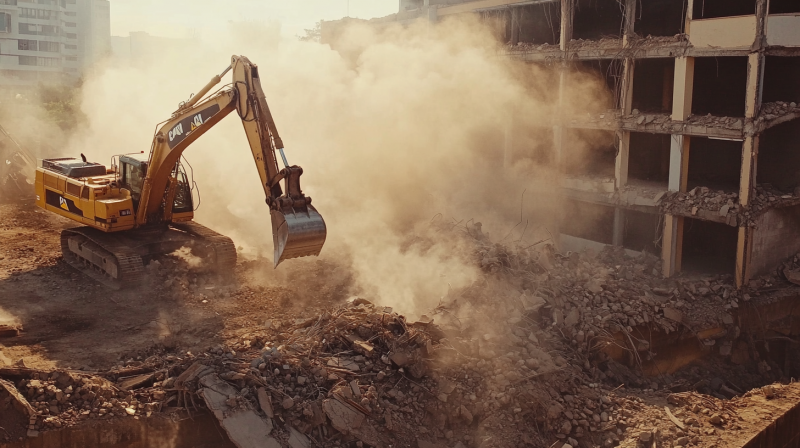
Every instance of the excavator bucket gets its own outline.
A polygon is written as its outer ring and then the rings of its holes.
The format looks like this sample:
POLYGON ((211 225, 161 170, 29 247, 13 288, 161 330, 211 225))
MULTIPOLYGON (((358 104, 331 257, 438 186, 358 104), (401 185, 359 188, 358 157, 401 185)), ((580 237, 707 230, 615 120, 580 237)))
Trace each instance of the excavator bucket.
POLYGON ((315 256, 319 254, 326 239, 327 232, 325 223, 322 217, 312 205, 308 204, 300 208, 290 207, 284 207, 280 210, 271 209, 271 215, 274 245, 274 264, 276 268, 283 260, 308 256, 315 256))

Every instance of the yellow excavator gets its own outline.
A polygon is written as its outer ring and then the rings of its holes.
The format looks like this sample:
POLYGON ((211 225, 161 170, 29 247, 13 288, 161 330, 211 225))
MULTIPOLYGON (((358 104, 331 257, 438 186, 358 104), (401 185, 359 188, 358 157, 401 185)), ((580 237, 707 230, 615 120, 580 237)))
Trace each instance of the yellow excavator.
POLYGON ((64 261, 104 284, 116 289, 139 285, 144 274, 144 264, 154 258, 186 247, 219 272, 229 272, 236 263, 236 250, 232 240, 192 221, 195 209, 192 192, 193 186, 181 159, 186 148, 231 112, 236 111, 242 122, 266 197, 271 216, 274 247, 274 267, 286 259, 319 255, 325 241, 327 229, 323 219, 300 189, 301 167, 288 165, 282 143, 262 89, 257 65, 242 56, 233 56, 229 66, 174 112, 155 133, 149 156, 142 153, 113 156, 110 168, 100 164, 72 158, 43 159, 36 170, 35 185, 37 206, 79 222, 84 226, 62 230, 61 243, 64 261), (203 99, 228 71, 232 71, 232 82, 203 99), (281 155, 284 168, 279 169, 276 153, 281 155))

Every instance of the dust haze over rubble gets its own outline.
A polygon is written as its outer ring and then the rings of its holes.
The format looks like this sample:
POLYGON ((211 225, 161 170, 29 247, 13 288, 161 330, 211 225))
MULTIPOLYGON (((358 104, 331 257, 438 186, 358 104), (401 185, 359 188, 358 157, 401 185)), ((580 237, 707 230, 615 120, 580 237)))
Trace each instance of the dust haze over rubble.
MULTIPOLYGON (((432 218, 456 222, 481 221, 492 239, 540 240, 553 213, 546 184, 554 174, 548 167, 524 157, 525 147, 504 171, 502 155, 504 130, 512 118, 520 129, 540 129, 543 136, 551 136, 550 120, 557 100, 545 86, 551 74, 497 57, 495 39, 475 21, 450 21, 434 28, 421 25, 381 30, 355 24, 341 36, 350 61, 326 45, 283 39, 253 26, 228 25, 236 32, 208 39, 180 52, 126 66, 112 62, 84 84, 82 109, 90 121, 86 132, 72 140, 69 155, 85 152, 89 158, 107 163, 112 154, 149 151, 153 127, 227 65, 231 54, 243 54, 259 65, 266 96, 287 149, 288 162, 304 167, 303 188, 326 219, 329 231, 323 258, 349 263, 359 292, 412 315, 431 309, 448 290, 465 286, 477 278, 477 268, 450 242, 445 243, 428 229, 432 218)), ((196 220, 232 238, 245 255, 271 257, 271 230, 268 210, 239 120, 233 114, 191 146, 185 154, 193 168, 202 201, 196 220)), ((582 102, 605 95, 601 84, 588 78, 578 91, 582 102)), ((264 281, 280 281, 292 267, 310 260, 291 260, 276 271, 260 269, 264 281)), ((529 134, 523 144, 534 144, 538 136, 529 134)), ((567 106, 578 100, 566 98, 567 106)))

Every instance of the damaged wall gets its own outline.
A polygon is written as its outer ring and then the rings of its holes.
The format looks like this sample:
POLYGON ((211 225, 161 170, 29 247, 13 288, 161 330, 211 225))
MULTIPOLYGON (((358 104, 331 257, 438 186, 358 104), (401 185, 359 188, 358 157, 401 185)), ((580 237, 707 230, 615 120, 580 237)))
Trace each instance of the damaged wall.
POLYGON ((800 252, 800 206, 791 207, 772 209, 757 218, 755 231, 753 233, 753 244, 751 260, 751 267, 753 275, 760 275, 772 271, 784 260, 800 252))

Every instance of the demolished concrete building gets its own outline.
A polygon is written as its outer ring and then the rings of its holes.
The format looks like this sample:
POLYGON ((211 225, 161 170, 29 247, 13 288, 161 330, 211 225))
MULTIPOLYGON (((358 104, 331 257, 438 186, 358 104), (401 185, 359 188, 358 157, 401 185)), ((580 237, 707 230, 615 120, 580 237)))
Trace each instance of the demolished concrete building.
MULTIPOLYGON (((608 245, 660 254, 663 275, 669 277, 686 270, 699 274, 731 274, 739 287, 769 271, 800 248, 800 159, 792 149, 800 145, 800 83, 800 3, 788 0, 542 0, 532 1, 498 0, 402 0, 399 13, 368 22, 375 25, 443 20, 462 14, 475 14, 495 29, 505 57, 543 66, 553 72, 559 98, 563 99, 576 73, 589 74, 604 81, 612 97, 610 110, 567 112, 564 107, 549 126, 553 159, 564 171, 562 188, 567 206, 559 235, 562 248, 573 250, 608 245), (577 142, 592 142, 591 150, 580 165, 569 162, 577 142), (590 215, 596 224, 588 229, 573 226, 590 215)), ((528 149, 519 137, 527 131, 512 124, 505 131, 505 158, 523 157, 528 149)), ((322 41, 333 45, 347 20, 323 23, 322 41)))

